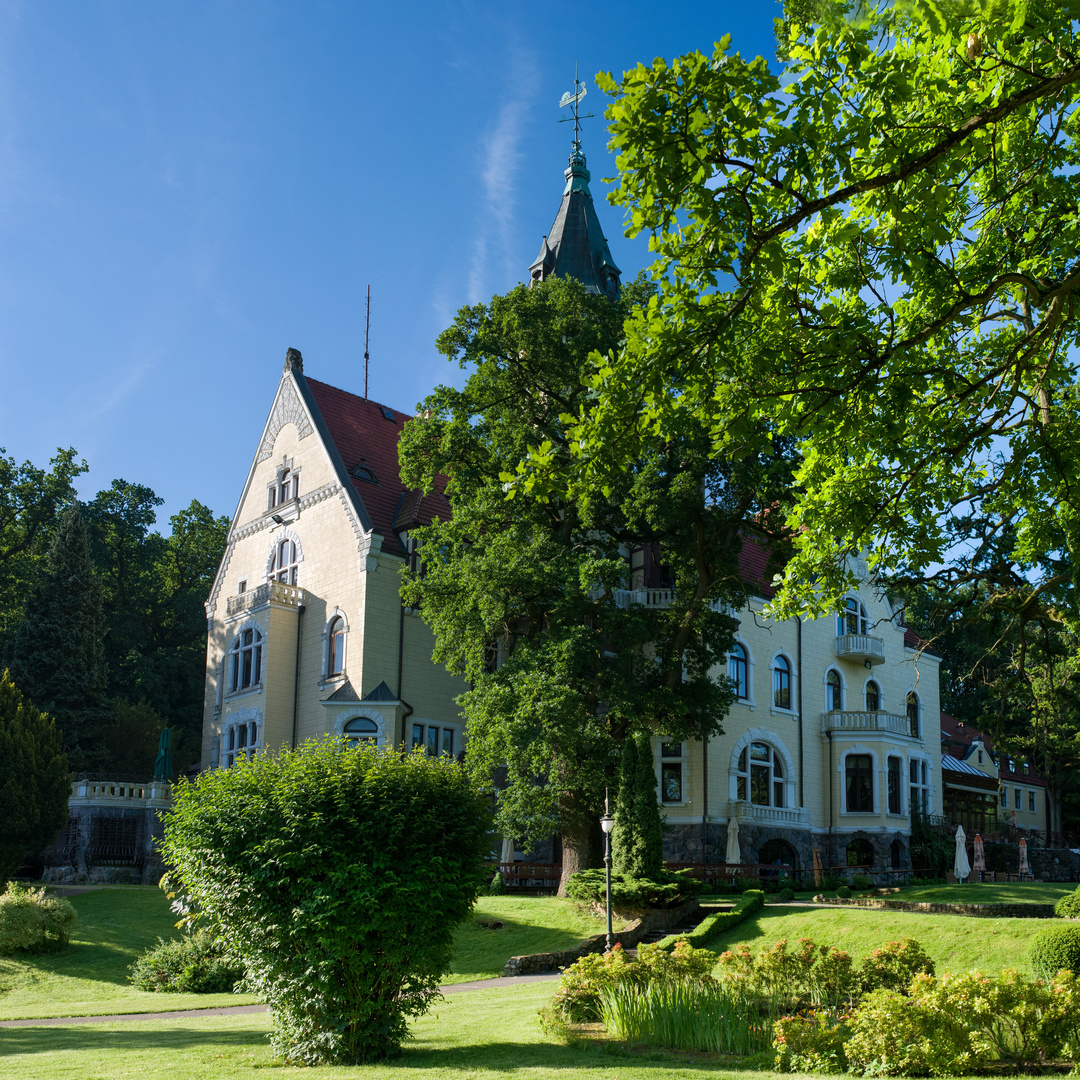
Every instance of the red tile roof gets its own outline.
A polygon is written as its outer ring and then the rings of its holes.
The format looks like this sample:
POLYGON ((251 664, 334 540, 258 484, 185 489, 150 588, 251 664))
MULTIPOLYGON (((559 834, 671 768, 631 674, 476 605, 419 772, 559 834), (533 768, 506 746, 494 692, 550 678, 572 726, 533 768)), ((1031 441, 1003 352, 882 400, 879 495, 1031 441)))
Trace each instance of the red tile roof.
POLYGON ((1021 771, 1022 760, 1013 759, 1016 766, 1016 772, 1010 772, 1008 768, 1008 755, 996 755, 991 739, 977 728, 944 712, 941 715, 941 728, 942 742, 947 744, 946 751, 961 759, 967 758, 973 743, 977 740, 981 741, 984 749, 998 757, 999 773, 1002 780, 1008 779, 1036 786, 1044 786, 1035 768, 1029 764, 1029 771, 1025 772, 1021 771))
POLYGON ((450 518, 449 502, 438 491, 422 497, 419 492, 406 488, 400 480, 397 449, 400 435, 409 415, 301 375, 319 412, 327 434, 337 452, 346 473, 360 464, 374 475, 375 483, 349 474, 348 478, 352 488, 367 514, 370 526, 384 537, 383 550, 398 555, 405 554, 395 531, 411 525, 428 523, 435 516, 450 518))

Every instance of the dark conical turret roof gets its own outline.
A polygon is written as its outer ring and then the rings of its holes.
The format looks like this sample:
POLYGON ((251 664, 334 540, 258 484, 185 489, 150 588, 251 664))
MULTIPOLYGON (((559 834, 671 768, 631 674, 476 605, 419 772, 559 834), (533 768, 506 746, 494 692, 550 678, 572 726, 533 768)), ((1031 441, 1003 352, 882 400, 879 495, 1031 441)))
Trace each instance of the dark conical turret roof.
POLYGON ((621 271, 614 263, 606 240, 601 229, 588 184, 590 176, 580 144, 575 142, 564 174, 566 181, 561 203, 550 233, 544 240, 539 254, 530 267, 530 284, 555 275, 573 278, 581 282, 589 292, 602 294, 614 299, 619 295, 621 271))

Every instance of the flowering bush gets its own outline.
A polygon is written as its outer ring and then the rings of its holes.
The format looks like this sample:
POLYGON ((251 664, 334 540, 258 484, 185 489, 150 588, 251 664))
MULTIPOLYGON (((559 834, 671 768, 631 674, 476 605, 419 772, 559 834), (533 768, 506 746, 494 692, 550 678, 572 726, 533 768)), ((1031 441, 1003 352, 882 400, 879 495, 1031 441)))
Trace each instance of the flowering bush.
POLYGON ((565 969, 552 1003, 553 1010, 564 1019, 573 1022, 593 1021, 600 1019, 600 994, 618 984, 645 985, 651 983, 697 982, 712 983, 711 972, 716 962, 715 954, 679 941, 670 953, 653 944, 639 946, 637 959, 630 958, 618 943, 609 953, 586 955, 565 969))
POLYGON ((848 1069, 844 1045, 849 1033, 850 1014, 828 1011, 811 1011, 803 1014, 781 1018, 774 1023, 775 1068, 782 1072, 839 1073, 848 1069))
POLYGON ((863 959, 859 974, 861 986, 864 994, 882 988, 904 992, 917 974, 934 974, 935 970, 933 962, 918 942, 911 938, 906 937, 898 941, 889 942, 863 959))
POLYGON ((786 1009, 839 1003, 848 999, 855 988, 856 982, 850 954, 826 945, 818 946, 810 938, 802 938, 796 951, 790 949, 786 938, 764 948, 755 956, 746 944, 721 954, 718 960, 718 977, 720 981, 751 995, 774 1002, 783 1002, 786 1009))

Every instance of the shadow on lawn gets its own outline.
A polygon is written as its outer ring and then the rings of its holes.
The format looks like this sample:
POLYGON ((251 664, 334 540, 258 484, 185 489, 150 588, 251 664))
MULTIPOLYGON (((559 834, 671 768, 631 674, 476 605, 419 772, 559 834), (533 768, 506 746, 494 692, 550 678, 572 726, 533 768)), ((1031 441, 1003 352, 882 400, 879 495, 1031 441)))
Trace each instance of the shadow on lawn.
POLYGON ((126 1023, 108 1028, 84 1025, 66 1027, 0 1028, 0 1056, 27 1055, 47 1052, 142 1051, 149 1049, 185 1049, 201 1046, 210 1049, 216 1047, 247 1048, 266 1047, 266 1028, 248 1027, 213 1029, 202 1026, 149 1029, 143 1023, 126 1023))

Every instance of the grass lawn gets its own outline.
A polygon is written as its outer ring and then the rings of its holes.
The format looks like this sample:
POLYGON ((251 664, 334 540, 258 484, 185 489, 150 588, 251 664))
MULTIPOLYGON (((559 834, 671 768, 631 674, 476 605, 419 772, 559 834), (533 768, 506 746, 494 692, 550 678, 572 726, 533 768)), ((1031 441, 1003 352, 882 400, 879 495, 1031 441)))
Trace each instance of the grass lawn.
POLYGON ((1076 891, 1076 883, 1057 883, 1027 882, 1023 883, 983 883, 960 885, 912 886, 888 897, 900 900, 941 903, 975 903, 998 904, 1031 903, 1052 904, 1063 895, 1076 891))
POLYGON ((450 1077, 494 1078, 509 1075, 526 1080, 671 1080, 738 1075, 749 1080, 771 1080, 779 1074, 748 1068, 742 1061, 682 1058, 661 1052, 631 1053, 614 1046, 563 1046, 541 1033, 535 1013, 553 994, 552 982, 457 994, 445 999, 428 1015, 416 1021, 404 1055, 385 1065, 294 1069, 277 1064, 266 1042, 269 1020, 265 1015, 42 1028, 0 1029, 0 1074, 7 1080, 225 1080, 256 1080, 270 1075, 332 1080, 445 1080, 450 1077))
MULTIPOLYGON (((510 956, 567 949, 577 946, 584 938, 604 932, 604 919, 583 912, 571 901, 550 897, 482 895, 478 900, 473 915, 459 927, 455 935, 455 949, 452 973, 444 981, 451 983, 499 976, 510 956), (495 931, 479 926, 479 921, 501 920, 505 926, 495 931)), ((614 929, 621 929, 624 924, 616 920, 614 929)))
POLYGON ((163 893, 154 886, 115 886, 70 897, 79 914, 69 950, 41 956, 0 956, 0 1019, 159 1011, 241 1004, 257 1000, 249 995, 162 994, 138 991, 127 982, 128 965, 160 936, 176 937, 175 918, 163 893))
POLYGON ((1027 956, 1030 939, 1047 925, 1047 920, 1008 918, 995 919, 849 908, 809 908, 770 906, 709 944, 709 948, 720 953, 745 941, 755 952, 760 946, 787 937, 793 944, 804 937, 845 950, 857 962, 885 942, 908 936, 917 939, 934 961, 938 974, 976 969, 991 972, 1007 967, 1030 973, 1027 956))
MULTIPOLYGON (((117 886, 71 897, 79 915, 70 950, 42 956, 0 957, 0 1019, 11 1019, 139 1012, 157 1012, 248 1003, 258 999, 250 995, 163 994, 138 991, 127 982, 128 965, 159 937, 175 937, 174 917, 162 892, 155 887, 117 886)), ((581 912, 572 902, 548 897, 481 896, 474 913, 457 931, 454 966, 446 982, 459 982, 498 976, 511 955, 563 949, 577 945, 583 938, 603 931, 603 920, 581 912), (505 926, 495 931, 478 926, 479 921, 501 920, 505 926)))

